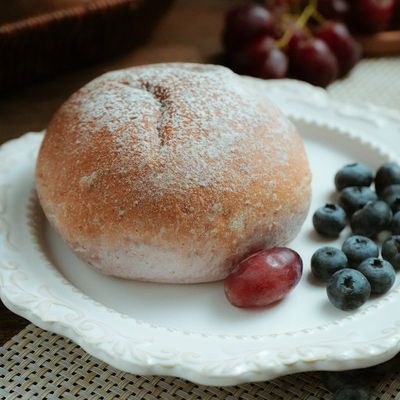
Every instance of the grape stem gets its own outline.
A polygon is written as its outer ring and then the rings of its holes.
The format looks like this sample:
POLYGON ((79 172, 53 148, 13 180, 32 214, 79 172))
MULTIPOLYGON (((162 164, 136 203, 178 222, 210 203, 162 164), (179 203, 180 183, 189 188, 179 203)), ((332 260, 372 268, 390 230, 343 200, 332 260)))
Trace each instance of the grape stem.
POLYGON ((298 28, 302 28, 307 25, 307 23, 309 20, 313 15, 316 10, 316 6, 312 3, 316 3, 313 1, 308 5, 307 5, 300 16, 295 23, 298 28))
POLYGON ((317 21, 317 23, 321 25, 325 23, 326 20, 325 19, 316 8, 315 11, 312 17, 317 21))
MULTIPOLYGON (((310 18, 314 18, 318 23, 322 24, 324 21, 324 19, 320 13, 318 12, 317 7, 318 0, 310 0, 308 5, 304 9, 295 23, 295 26, 300 29, 305 27, 310 19, 310 18)), ((293 29, 287 29, 284 34, 276 43, 276 47, 280 49, 286 47, 293 35, 293 29)))

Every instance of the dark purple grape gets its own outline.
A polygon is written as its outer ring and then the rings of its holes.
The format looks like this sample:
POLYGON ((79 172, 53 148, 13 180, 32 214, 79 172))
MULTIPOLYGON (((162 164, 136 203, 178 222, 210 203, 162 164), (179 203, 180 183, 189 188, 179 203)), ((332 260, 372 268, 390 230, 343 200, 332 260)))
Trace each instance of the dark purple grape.
POLYGON ((289 55, 289 57, 294 54, 297 49, 301 43, 305 41, 311 37, 309 32, 307 30, 294 27, 292 28, 293 30, 292 35, 287 46, 287 51, 289 55))
POLYGON ((278 79, 283 78, 287 76, 288 68, 288 59, 285 53, 278 49, 273 49, 266 58, 254 71, 254 76, 264 79, 278 79))
POLYGON ((297 48, 291 56, 290 63, 290 68, 292 73, 295 78, 303 80, 315 85, 325 87, 335 80, 338 76, 339 69, 336 58, 325 42, 316 38, 311 38, 303 42, 300 42, 297 48))
POLYGON ((352 5, 353 12, 352 13, 352 17, 356 26, 367 32, 379 32, 388 29, 395 17, 396 7, 396 0, 354 0, 354 5, 352 5))
POLYGON ((239 73, 253 76, 264 79, 277 79, 286 77, 288 68, 288 60, 285 53, 275 47, 275 41, 272 37, 265 36, 252 41, 248 46, 238 50, 231 55, 231 66, 233 70, 239 73))
POLYGON ((342 23, 334 21, 327 21, 324 25, 317 29, 315 33, 317 37, 324 41, 335 55, 338 62, 340 76, 343 76, 351 70, 359 60, 361 56, 361 48, 360 46, 351 35, 346 26, 342 23))
POLYGON ((244 74, 253 75, 252 72, 258 67, 263 64, 272 50, 275 46, 275 40, 268 36, 263 36, 256 39, 252 41, 244 48, 240 49, 235 52, 231 53, 231 65, 232 69, 239 73, 244 74))
POLYGON ((229 51, 235 50, 244 46, 251 40, 259 36, 262 36, 275 33, 275 19, 271 12, 259 5, 245 5, 233 8, 227 13, 225 21, 225 28, 223 34, 223 43, 225 48, 229 51))
POLYGON ((345 20, 349 14, 350 8, 348 1, 344 0, 318 0, 318 10, 323 17, 330 19, 345 20))

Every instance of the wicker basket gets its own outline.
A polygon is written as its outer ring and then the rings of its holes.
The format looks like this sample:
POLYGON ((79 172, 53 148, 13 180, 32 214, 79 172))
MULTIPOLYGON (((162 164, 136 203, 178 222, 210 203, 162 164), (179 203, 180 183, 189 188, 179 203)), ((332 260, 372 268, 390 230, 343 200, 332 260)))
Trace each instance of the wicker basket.
POLYGON ((8 11, 9 19, 1 8, 0 33, 0 92, 30 82, 79 66, 88 64, 122 52, 141 44, 148 37, 159 18, 172 2, 172 0, 64 0, 19 1, 7 2, 7 6, 1 5, 8 11), (28 14, 35 9, 39 14, 28 14))

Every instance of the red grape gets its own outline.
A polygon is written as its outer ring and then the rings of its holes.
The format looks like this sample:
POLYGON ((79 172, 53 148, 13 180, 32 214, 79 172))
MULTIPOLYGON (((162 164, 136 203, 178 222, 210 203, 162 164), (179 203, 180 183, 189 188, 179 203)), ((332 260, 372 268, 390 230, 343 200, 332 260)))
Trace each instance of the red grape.
POLYGON ((273 34, 275 29, 275 21, 271 12, 264 7, 257 5, 247 5, 233 8, 226 15, 225 27, 223 35, 223 42, 226 49, 231 50, 239 48, 246 44, 250 39, 267 34, 273 34))
POLYGON ((226 296, 231 303, 238 307, 255 307, 266 306, 282 299, 291 290, 295 287, 301 278, 303 265, 300 256, 294 251, 288 248, 278 247, 261 251, 252 255, 240 263, 226 279, 224 284, 226 296))
POLYGON ((318 4, 317 8, 321 15, 326 18, 331 19, 345 20, 349 13, 350 9, 349 4, 347 0, 318 0, 318 4))
POLYGON ((264 3, 268 9, 274 12, 278 12, 287 11, 291 8, 296 5, 297 0, 265 0, 264 3))
POLYGON ((361 47, 353 38, 347 28, 343 23, 334 21, 328 21, 315 31, 316 36, 325 42, 336 57, 338 63, 340 76, 343 76, 350 71, 359 60, 361 55, 361 47))
POLYGON ((297 28, 293 27, 293 32, 288 44, 287 49, 289 56, 291 56, 296 50, 299 47, 300 43, 310 38, 310 36, 309 32, 304 29, 297 28))
POLYGON ((353 14, 355 21, 361 29, 370 32, 378 32, 387 29, 390 25, 395 16, 396 0, 356 0, 354 5, 353 14))
POLYGON ((263 63, 262 63, 252 71, 251 75, 264 79, 278 79, 283 78, 287 76, 288 68, 288 59, 285 53, 278 49, 274 47, 271 51, 266 58, 263 63))
POLYGON ((285 77, 287 75, 288 65, 287 56, 280 50, 275 47, 275 40, 270 37, 267 36, 258 38, 252 42, 246 47, 237 51, 231 55, 231 65, 234 70, 239 73, 253 76, 264 79, 276 79, 285 77))
POLYGON ((316 38, 311 38, 303 42, 300 42, 296 50, 292 55, 290 61, 290 69, 295 78, 301 79, 318 86, 325 87, 336 79, 338 75, 338 64, 336 58, 325 42, 316 38))
POLYGON ((238 50, 231 55, 231 60, 232 68, 237 72, 243 74, 251 74, 251 72, 256 67, 264 63, 265 60, 275 45, 275 41, 271 37, 265 36, 254 39, 249 45, 242 49, 238 50))

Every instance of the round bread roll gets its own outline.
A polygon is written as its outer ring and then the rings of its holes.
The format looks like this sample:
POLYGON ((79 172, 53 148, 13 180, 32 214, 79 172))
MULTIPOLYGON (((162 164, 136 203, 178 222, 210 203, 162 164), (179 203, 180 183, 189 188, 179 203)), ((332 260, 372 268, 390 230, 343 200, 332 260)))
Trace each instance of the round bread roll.
POLYGON ((149 65, 108 73, 94 80, 75 93, 53 117, 41 147, 36 170, 36 186, 39 199, 47 218, 77 255, 102 273, 128 279, 172 283, 189 283, 213 281, 225 278, 238 262, 254 251, 285 244, 296 236, 307 214, 310 200, 310 172, 302 141, 297 131, 280 110, 267 99, 264 87, 251 84, 228 69, 221 66, 176 63, 149 65))

